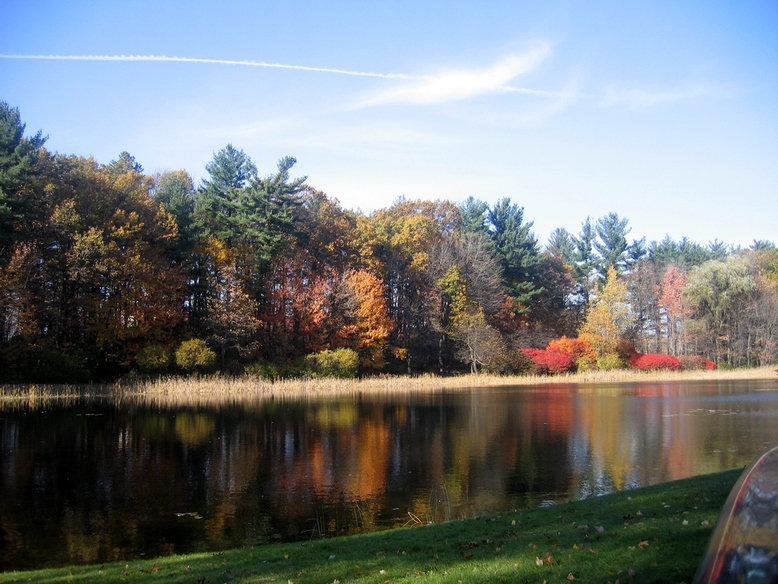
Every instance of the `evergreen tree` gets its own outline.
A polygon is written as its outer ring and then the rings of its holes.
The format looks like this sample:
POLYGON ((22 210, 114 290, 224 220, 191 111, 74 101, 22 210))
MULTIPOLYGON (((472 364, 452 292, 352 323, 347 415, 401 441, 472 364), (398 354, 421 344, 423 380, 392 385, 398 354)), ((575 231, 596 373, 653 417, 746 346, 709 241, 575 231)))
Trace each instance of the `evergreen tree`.
POLYGON ((703 246, 697 243, 692 242, 684 236, 678 243, 671 239, 668 234, 661 242, 652 241, 647 251, 648 257, 652 261, 660 268, 665 268, 672 265, 687 269, 700 265, 712 258, 711 252, 703 246))
POLYGON ((240 192, 236 202, 236 224, 240 230, 240 240, 250 246, 253 250, 255 260, 260 267, 267 265, 276 253, 289 246, 302 233, 297 227, 298 214, 302 205, 301 192, 304 188, 307 177, 290 178, 289 171, 296 162, 295 158, 287 156, 278 161, 278 169, 276 173, 267 177, 254 179, 249 187, 240 192))
POLYGON ((13 243, 24 237, 26 214, 34 211, 29 194, 30 180, 34 172, 34 167, 37 156, 45 141, 40 131, 32 137, 24 137, 25 125, 21 121, 19 109, 10 107, 5 101, 0 101, 0 265, 7 262, 13 243))
POLYGON ((247 187, 256 176, 256 167, 248 156, 241 150, 236 149, 230 144, 215 154, 213 160, 205 166, 210 178, 203 180, 196 198, 194 211, 196 224, 204 236, 213 235, 229 244, 238 233, 238 201, 241 191, 247 187))
POLYGON ((487 218, 488 204, 471 196, 460 206, 460 210, 461 230, 467 232, 482 233, 486 233, 488 229, 487 222, 487 218))
POLYGON ((576 262, 576 242, 573 235, 563 228, 556 228, 550 235, 546 250, 551 256, 562 260, 569 265, 573 266, 576 262))
POLYGON ((588 217, 582 224, 580 234, 574 239, 575 249, 574 257, 575 263, 575 267, 574 271, 576 280, 579 286, 579 291, 582 301, 581 303, 584 307, 588 305, 593 287, 596 273, 599 263, 594 247, 596 238, 596 232, 590 218, 588 217))
POLYGON ((134 172, 139 174, 143 174, 143 167, 135 159, 135 158, 126 151, 122 151, 117 159, 110 162, 105 168, 106 173, 114 179, 129 172, 134 172))
POLYGON ((626 237, 632 229, 628 227, 628 219, 619 217, 615 212, 598 219, 595 230, 599 239, 593 243, 601 258, 599 270, 603 278, 607 277, 607 269, 612 266, 620 273, 624 272, 645 255, 645 238, 628 243, 626 237))
POLYGON ((490 228, 489 234, 493 243, 495 251, 502 263, 504 284, 508 293, 514 300, 514 311, 518 313, 530 312, 533 299, 543 290, 539 283, 538 270, 541 263, 541 259, 537 241, 531 230, 533 222, 525 223, 523 217, 524 209, 505 197, 495 205, 488 213, 490 228))

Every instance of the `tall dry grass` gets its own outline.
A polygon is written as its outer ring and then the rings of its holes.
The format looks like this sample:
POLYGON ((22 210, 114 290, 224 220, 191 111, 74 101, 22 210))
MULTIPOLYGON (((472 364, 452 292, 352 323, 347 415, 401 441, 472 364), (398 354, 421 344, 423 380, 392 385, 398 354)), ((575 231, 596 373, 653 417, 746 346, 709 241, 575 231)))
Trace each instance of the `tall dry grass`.
POLYGON ((215 376, 158 378, 151 380, 120 382, 105 386, 0 386, 0 406, 23 401, 44 404, 50 401, 100 396, 113 398, 121 402, 140 402, 163 406, 214 406, 271 400, 280 400, 365 395, 429 394, 482 387, 519 386, 535 386, 551 384, 612 384, 634 382, 645 382, 715 380, 753 380, 776 379, 778 372, 774 365, 753 369, 680 371, 641 371, 626 369, 606 371, 589 371, 551 376, 502 376, 486 374, 443 377, 429 374, 417 376, 384 376, 361 379, 306 378, 271 381, 248 376, 238 377, 215 376))
POLYGON ((414 376, 384 376, 361 379, 293 379, 272 381, 248 377, 231 377, 169 378, 152 380, 121 388, 124 398, 168 406, 185 405, 213 405, 254 402, 270 399, 281 401, 343 396, 367 395, 430 394, 446 391, 464 390, 478 387, 529 386, 566 383, 587 384, 611 384, 633 382, 662 381, 772 379, 778 377, 774 366, 750 369, 702 371, 653 371, 649 372, 632 370, 591 371, 552 376, 503 376, 486 374, 445 377, 429 374, 414 376))

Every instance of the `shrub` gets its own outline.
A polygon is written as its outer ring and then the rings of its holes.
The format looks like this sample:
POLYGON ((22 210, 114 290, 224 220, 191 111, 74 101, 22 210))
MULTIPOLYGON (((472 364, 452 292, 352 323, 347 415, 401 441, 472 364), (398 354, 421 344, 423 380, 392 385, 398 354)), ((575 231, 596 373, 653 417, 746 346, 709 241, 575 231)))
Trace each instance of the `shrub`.
POLYGON ((306 356, 304 360, 305 369, 305 373, 314 377, 324 377, 353 378, 357 375, 359 364, 359 356, 353 349, 345 348, 341 348, 333 350, 325 350, 306 356))
POLYGON ((281 379, 288 376, 288 373, 281 367, 273 363, 265 362, 257 362, 246 365, 244 369, 245 374, 256 377, 273 381, 281 379))
POLYGON ((708 360, 701 356, 679 356, 678 359, 683 370, 711 370, 716 368, 716 364, 709 360, 708 360))
POLYGON ((611 353, 602 356, 596 359, 595 365, 598 370, 606 371, 623 368, 625 365, 623 358, 618 353, 611 353))
POLYGON ((647 354, 635 353, 630 359, 630 365, 634 368, 640 370, 658 370, 662 369, 673 370, 681 370, 681 364, 678 359, 670 355, 652 354, 647 354))
POLYGON ((597 356, 586 356, 578 360, 577 367, 578 371, 588 371, 597 369, 597 356))
POLYGON ((209 348, 204 340, 198 339, 183 341, 175 353, 175 360, 177 365, 185 371, 203 371, 212 368, 216 362, 216 354, 209 348))
POLYGON ((559 339, 553 340, 548 343, 547 350, 552 351, 562 351, 572 354, 575 359, 576 364, 580 366, 581 361, 587 362, 589 361, 593 362, 596 361, 596 353, 589 342, 582 338, 570 338, 563 336, 559 339))
MULTIPOLYGON (((92 374, 87 364, 87 360, 80 350, 66 352, 58 349, 46 347, 32 347, 27 351, 22 351, 19 357, 18 370, 24 374, 19 376, 25 381, 41 383, 81 383, 90 381, 92 374)), ((4 378, 18 365, 12 361, 3 364, 1 370, 7 367, 9 371, 1 371, 0 376, 4 378)))
POLYGON ((489 362, 485 369, 492 373, 503 375, 519 375, 526 374, 534 370, 536 366, 534 362, 526 353, 519 349, 511 349, 513 350, 502 351, 489 362))
POLYGON ((564 351, 555 350, 531 349, 523 349, 523 352, 530 357, 535 364, 538 374, 557 374, 565 372, 574 371, 576 366, 575 359, 572 354, 564 351))
POLYGON ((136 356, 136 362, 141 372, 148 373, 157 373, 165 371, 170 366, 171 356, 161 345, 150 345, 142 348, 136 356))

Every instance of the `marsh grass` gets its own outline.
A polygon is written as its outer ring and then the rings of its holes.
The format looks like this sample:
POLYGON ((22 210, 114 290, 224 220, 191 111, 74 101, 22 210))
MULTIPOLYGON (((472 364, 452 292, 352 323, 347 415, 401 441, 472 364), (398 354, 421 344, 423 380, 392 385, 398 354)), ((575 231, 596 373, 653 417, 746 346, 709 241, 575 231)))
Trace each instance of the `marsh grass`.
POLYGON ((725 500, 742 470, 735 470, 543 508, 502 513, 485 517, 428 525, 419 520, 409 522, 409 527, 361 535, 275 544, 233 550, 34 571, 0 573, 0 581, 6 584, 14 582, 155 582, 178 583, 213 582, 301 584, 341 583, 364 584, 426 582, 436 583, 563 582, 615 583, 690 582, 704 554, 706 545, 725 500))
POLYGON ((677 371, 640 371, 628 369, 604 371, 588 371, 550 376, 503 376, 486 374, 443 377, 430 374, 415 376, 378 376, 361 379, 309 378, 270 380, 248 376, 235 377, 216 375, 212 376, 166 377, 151 379, 123 381, 108 385, 79 386, 75 385, 20 385, 0 386, 0 408, 11 403, 45 406, 48 402, 78 399, 88 397, 104 397, 122 401, 149 403, 161 406, 213 406, 248 403, 266 400, 317 399, 328 397, 369 395, 430 394, 483 387, 518 386, 533 386, 568 383, 597 385, 638 382, 653 382, 776 379, 778 370, 773 365, 762 368, 677 371))

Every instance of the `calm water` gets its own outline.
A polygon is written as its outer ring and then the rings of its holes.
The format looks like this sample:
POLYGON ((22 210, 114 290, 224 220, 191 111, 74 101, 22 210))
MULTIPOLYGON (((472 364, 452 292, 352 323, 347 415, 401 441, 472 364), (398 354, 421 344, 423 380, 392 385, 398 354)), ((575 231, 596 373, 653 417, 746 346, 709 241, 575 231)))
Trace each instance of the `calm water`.
POLYGON ((0 569, 106 561, 245 545, 284 539, 321 537, 535 506, 547 500, 560 501, 743 466, 778 439, 778 381, 762 382, 651 383, 595 386, 558 385, 535 388, 474 389, 467 392, 412 396, 256 404, 215 408, 176 408, 87 400, 43 409, 6 405, 0 414, 0 569))

